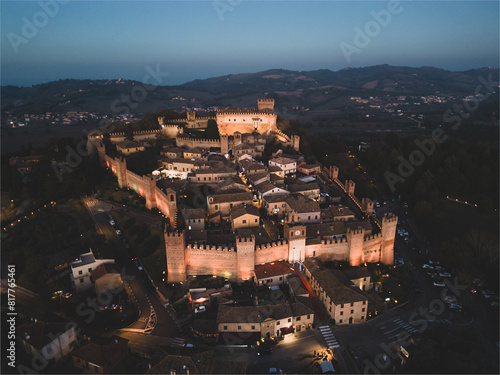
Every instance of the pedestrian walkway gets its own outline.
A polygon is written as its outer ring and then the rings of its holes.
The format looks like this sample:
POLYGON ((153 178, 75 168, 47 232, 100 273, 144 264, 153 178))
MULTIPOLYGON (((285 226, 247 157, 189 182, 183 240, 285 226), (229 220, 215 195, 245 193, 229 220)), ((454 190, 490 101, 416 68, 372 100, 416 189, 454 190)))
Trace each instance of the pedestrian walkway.
POLYGON ((183 338, 176 337, 173 341, 171 345, 173 347, 182 347, 185 341, 185 339, 183 338))
POLYGON ((319 329, 329 348, 333 349, 335 348, 339 348, 340 346, 337 340, 333 334, 331 330, 331 327, 327 325, 323 326, 320 326, 319 329))

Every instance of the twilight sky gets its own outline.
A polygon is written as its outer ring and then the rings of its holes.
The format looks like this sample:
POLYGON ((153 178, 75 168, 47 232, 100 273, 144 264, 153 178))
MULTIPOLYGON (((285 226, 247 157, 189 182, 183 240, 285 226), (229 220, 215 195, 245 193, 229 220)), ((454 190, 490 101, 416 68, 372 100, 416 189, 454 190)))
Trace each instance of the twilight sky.
POLYGON ((337 70, 350 66, 359 67, 381 64, 413 66, 434 66, 451 70, 463 70, 488 66, 499 67, 499 1, 403 1, 391 7, 391 1, 300 1, 247 0, 161 1, 9 1, 1 0, 1 85, 29 85, 67 78, 90 79, 120 78, 143 81, 148 66, 170 74, 160 84, 179 84, 195 79, 235 73, 255 72, 275 68, 298 70, 330 69, 337 70), (366 32, 365 38, 359 36, 359 30, 366 32), (374 12, 381 15, 377 21, 374 12), (40 3, 47 4, 44 10, 40 3))

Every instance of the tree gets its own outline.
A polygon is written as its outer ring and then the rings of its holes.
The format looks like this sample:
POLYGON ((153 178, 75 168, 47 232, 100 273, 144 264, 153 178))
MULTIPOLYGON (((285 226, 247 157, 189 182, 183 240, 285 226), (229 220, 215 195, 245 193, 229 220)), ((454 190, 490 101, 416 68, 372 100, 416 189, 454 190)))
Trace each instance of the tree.
POLYGON ((212 139, 216 139, 220 138, 220 136, 217 124, 215 120, 210 119, 208 122, 207 127, 205 133, 206 138, 212 139))

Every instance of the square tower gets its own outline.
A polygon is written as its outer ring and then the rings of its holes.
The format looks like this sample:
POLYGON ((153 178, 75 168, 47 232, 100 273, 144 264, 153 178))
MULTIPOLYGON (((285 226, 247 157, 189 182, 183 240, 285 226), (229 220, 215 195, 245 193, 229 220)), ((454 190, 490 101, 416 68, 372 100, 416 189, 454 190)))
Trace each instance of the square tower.
POLYGON ((274 106, 275 102, 274 99, 258 99, 258 110, 268 109, 273 110, 274 110, 274 106))

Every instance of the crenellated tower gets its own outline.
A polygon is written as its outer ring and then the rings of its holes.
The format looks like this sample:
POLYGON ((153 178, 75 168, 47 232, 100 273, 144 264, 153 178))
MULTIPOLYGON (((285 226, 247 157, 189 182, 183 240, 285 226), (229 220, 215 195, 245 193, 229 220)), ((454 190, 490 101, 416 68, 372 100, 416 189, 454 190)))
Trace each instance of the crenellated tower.
POLYGON ((184 231, 178 232, 173 232, 165 230, 164 236, 165 238, 166 258, 167 268, 167 281, 170 283, 175 283, 184 282, 186 279, 186 252, 185 233, 184 231))
POLYGON ((391 213, 386 213, 382 219, 382 226, 381 231, 383 239, 382 248, 382 253, 381 260, 383 264, 390 265, 394 264, 394 244, 395 240, 398 217, 391 213))
POLYGON ((274 107, 275 103, 274 99, 258 99, 258 110, 268 109, 273 110, 274 110, 274 107))
POLYGON ((251 280, 254 274, 255 260, 255 236, 251 235, 250 237, 237 236, 236 240, 237 262, 237 276, 238 280, 251 280))
POLYGON ((301 262, 305 261, 305 250, 306 230, 306 226, 300 224, 286 223, 284 227, 284 238, 288 241, 289 245, 289 251, 288 260, 291 264, 295 261, 299 261, 301 262))
POLYGON ((364 243, 365 231, 363 227, 359 227, 354 229, 348 228, 347 231, 346 236, 349 248, 349 262, 351 266, 360 266, 364 261, 364 251, 363 247, 364 243))

